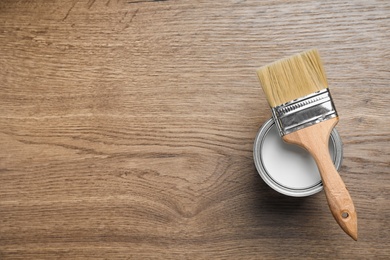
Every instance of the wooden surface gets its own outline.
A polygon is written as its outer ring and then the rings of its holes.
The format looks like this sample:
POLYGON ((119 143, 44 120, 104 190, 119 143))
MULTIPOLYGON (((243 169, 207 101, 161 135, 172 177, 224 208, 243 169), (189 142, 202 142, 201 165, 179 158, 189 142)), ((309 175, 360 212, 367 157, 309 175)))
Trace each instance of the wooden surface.
POLYGON ((235 259, 327 258, 348 259, 388 259, 390 252, 390 144, 389 95, 390 65, 390 1, 179 1, 121 0, 91 1, 8 1, 0 1, 0 259, 235 259), (262 181, 255 169, 252 156, 252 146, 257 130, 272 115, 255 73, 256 68, 278 59, 314 47, 320 50, 340 120, 337 127, 344 143, 344 157, 341 174, 354 201, 358 216, 359 239, 356 243, 340 229, 330 213, 323 192, 307 198, 293 198, 277 194, 262 181))

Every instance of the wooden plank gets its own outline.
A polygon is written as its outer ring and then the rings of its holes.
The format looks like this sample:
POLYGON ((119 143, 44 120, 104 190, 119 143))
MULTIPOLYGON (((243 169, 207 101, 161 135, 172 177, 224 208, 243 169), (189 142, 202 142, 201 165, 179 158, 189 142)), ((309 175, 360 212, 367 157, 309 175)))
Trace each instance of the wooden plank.
POLYGON ((389 212, 390 123, 386 104, 389 100, 390 6, 388 1, 165 1, 13 1, 0 2, 0 259, 57 258, 79 259, 148 258, 170 259, 195 258, 213 259, 348 258, 386 258, 390 253, 389 212), (354 242, 340 229, 329 212, 324 193, 302 199, 292 198, 277 194, 262 182, 253 164, 252 147, 257 130, 271 115, 255 73, 256 68, 278 59, 314 47, 320 50, 340 120, 337 127, 344 142, 344 158, 341 173, 354 201, 358 216, 359 242, 354 242))

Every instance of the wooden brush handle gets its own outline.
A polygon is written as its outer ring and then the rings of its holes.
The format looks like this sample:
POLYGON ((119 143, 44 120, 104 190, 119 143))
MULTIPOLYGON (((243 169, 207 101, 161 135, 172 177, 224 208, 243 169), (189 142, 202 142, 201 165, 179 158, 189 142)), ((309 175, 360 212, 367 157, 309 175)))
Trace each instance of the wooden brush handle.
POLYGON ((283 136, 283 138, 286 142, 296 144, 304 148, 309 151, 315 160, 319 169, 329 207, 334 217, 342 229, 355 240, 357 240, 357 217, 354 205, 349 193, 343 181, 337 171, 330 156, 328 144, 331 131, 338 122, 338 118, 337 117, 314 125, 283 136))

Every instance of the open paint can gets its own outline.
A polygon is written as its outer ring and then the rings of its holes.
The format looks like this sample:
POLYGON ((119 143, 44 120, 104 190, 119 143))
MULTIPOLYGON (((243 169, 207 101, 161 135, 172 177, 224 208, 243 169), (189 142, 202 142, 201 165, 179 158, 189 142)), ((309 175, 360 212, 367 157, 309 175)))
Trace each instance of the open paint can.
MULTIPOLYGON (((255 165, 262 179, 272 188, 278 192, 289 196, 300 197, 308 196, 317 193, 323 189, 320 173, 314 160, 308 152, 299 146, 285 143, 280 136, 275 125, 273 118, 271 118, 261 126, 254 143, 253 153, 255 165)), ((329 152, 337 170, 341 166, 342 158, 342 142, 337 130, 333 128, 329 141, 329 152)))

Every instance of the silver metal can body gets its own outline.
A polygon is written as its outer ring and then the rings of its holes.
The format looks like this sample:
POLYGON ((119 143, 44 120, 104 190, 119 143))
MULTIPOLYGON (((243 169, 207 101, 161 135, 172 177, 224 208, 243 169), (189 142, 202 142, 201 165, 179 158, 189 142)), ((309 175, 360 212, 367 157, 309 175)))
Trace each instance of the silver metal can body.
MULTIPOLYGON (((278 192, 289 196, 298 197, 310 196, 321 191, 323 187, 320 175, 314 160, 308 152, 298 146, 284 143, 279 135, 273 117, 263 124, 259 130, 255 139, 253 150, 254 163, 259 174, 264 181, 272 188, 278 192)), ((340 169, 343 155, 343 150, 341 138, 336 129, 334 128, 331 133, 329 144, 329 150, 336 169, 340 169)))

